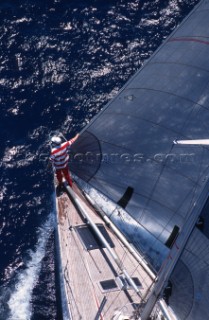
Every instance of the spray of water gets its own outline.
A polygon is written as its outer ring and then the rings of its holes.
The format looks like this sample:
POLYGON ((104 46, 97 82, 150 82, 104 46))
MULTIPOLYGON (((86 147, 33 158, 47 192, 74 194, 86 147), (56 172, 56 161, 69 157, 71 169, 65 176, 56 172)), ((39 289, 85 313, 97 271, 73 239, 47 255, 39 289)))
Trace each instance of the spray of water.
POLYGON ((47 242, 53 230, 53 214, 50 214, 46 222, 40 227, 39 232, 38 241, 35 250, 29 252, 29 259, 26 265, 26 269, 18 274, 15 288, 9 299, 8 304, 10 312, 9 320, 27 320, 31 318, 32 312, 32 308, 31 301, 32 293, 40 274, 41 266, 42 261, 45 255, 47 242))

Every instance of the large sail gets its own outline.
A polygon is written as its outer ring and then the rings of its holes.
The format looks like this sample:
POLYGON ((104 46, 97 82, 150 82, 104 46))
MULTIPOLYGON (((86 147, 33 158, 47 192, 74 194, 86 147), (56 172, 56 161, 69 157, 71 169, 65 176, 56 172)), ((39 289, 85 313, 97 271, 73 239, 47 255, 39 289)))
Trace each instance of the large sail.
MULTIPOLYGON (((74 144, 71 167, 73 172, 116 203, 122 206, 143 228, 145 233, 152 235, 149 247, 151 251, 159 252, 159 245, 163 248, 170 247, 174 238, 182 228, 207 181, 207 176, 209 172, 209 146, 177 145, 172 142, 178 139, 208 139, 209 133, 209 1, 201 1, 184 21, 171 35, 147 62, 123 88, 119 93, 87 126, 83 131, 78 141, 74 144)), ((151 254, 148 249, 147 255, 151 254)))
POLYGON ((122 89, 119 93, 89 124, 84 130, 80 138, 73 148, 74 157, 71 166, 72 171, 115 202, 120 204, 146 231, 154 236, 153 241, 150 245, 153 251, 160 244, 169 246, 172 241, 171 237, 181 229, 199 195, 204 187, 209 169, 209 146, 194 146, 176 145, 172 142, 177 139, 204 139, 209 138, 209 1, 202 1, 173 33, 149 60, 122 89))

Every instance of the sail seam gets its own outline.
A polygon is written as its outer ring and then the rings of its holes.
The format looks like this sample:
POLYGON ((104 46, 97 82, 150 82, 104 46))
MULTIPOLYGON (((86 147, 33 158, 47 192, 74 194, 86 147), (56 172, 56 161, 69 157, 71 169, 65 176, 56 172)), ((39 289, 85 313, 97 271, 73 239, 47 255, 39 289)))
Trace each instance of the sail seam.
MULTIPOLYGON (((106 113, 112 115, 110 114, 121 115, 128 116, 133 118, 136 119, 136 118, 149 123, 156 126, 160 127, 166 130, 174 133, 178 135, 181 135, 181 137, 185 137, 185 138, 189 139, 188 136, 181 134, 183 133, 178 131, 161 124, 145 118, 139 116, 133 115, 123 112, 118 113, 112 112, 111 112, 106 113)), ((106 143, 113 146, 122 148, 128 151, 132 151, 131 150, 120 145, 120 146, 109 142, 104 140, 99 140, 102 141, 104 143, 106 143)), ((209 147, 203 146, 201 147, 204 148, 209 151, 209 147)))
MULTIPOLYGON (((198 182, 192 179, 192 178, 185 175, 181 172, 175 169, 167 164, 166 163, 166 168, 168 168, 173 171, 180 175, 181 176, 189 180, 193 183, 198 185, 198 182)), ((146 156, 148 157, 145 158, 153 161, 157 164, 161 166, 163 164, 159 163, 156 159, 146 156)), ((113 145, 113 144, 110 143, 103 140, 99 140, 102 141, 104 143, 106 143, 108 145, 113 145)), ((90 181, 93 177, 94 179, 94 177, 98 171, 97 169, 97 172, 87 181, 90 181)), ((202 149, 206 149, 208 152, 209 150, 206 146, 205 148, 201 146, 202 149)), ((115 145, 113 146, 117 146, 118 148, 122 146, 119 146, 115 145)), ((129 151, 132 151, 130 148, 129 151)))
POLYGON ((172 38, 167 41, 170 42, 194 42, 204 44, 209 45, 209 41, 205 41, 200 39, 198 39, 187 37, 181 37, 177 38, 172 38))
POLYGON ((171 95, 179 98, 183 100, 188 101, 195 104, 208 111, 209 111, 209 109, 203 105, 195 101, 179 95, 172 92, 171 92, 157 89, 145 87, 141 87, 135 88, 137 87, 132 87, 127 89, 132 90, 143 90, 154 91, 169 94, 167 95, 171 95))
POLYGON ((209 69, 205 69, 198 66, 185 63, 176 62, 170 61, 157 61, 155 62, 156 61, 152 62, 151 61, 150 65, 161 64, 167 64, 183 66, 189 67, 195 69, 196 69, 209 73, 209 69))
POLYGON ((177 38, 198 38, 209 39, 209 37, 208 36, 196 35, 190 35, 192 36, 186 35, 188 36, 184 36, 176 37, 177 38))
MULTIPOLYGON (((161 124, 145 118, 134 115, 134 117, 133 115, 120 112, 120 113, 111 112, 107 112, 107 114, 123 115, 126 116, 132 117, 135 119, 137 119, 136 118, 162 128, 170 132, 172 132, 185 138, 189 140, 191 138, 186 135, 184 135, 180 130, 180 132, 161 124)), ((120 145, 117 145, 104 140, 99 140, 105 144, 106 142, 106 144, 114 146, 118 148, 123 148, 123 149, 131 152, 132 150, 120 145)), ((207 147, 206 145, 202 145, 201 148, 207 151, 209 151, 209 146, 207 147)), ((153 158, 148 157, 146 158, 155 161, 155 159, 153 158)), ((206 110, 209 111, 209 109, 206 110)), ((185 123, 184 126, 185 128, 185 123)), ((198 105, 197 103, 196 105, 198 105)))

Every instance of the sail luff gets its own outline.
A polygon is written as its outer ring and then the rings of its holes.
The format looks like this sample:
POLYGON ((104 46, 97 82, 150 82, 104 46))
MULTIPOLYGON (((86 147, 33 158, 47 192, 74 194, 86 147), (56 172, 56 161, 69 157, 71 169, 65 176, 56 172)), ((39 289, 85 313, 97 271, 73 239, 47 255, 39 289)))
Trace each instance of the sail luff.
POLYGON ((141 315, 141 320, 148 320, 149 317, 163 289, 169 278, 185 247, 190 235, 194 228, 196 224, 198 218, 208 197, 209 183, 207 183, 204 188, 197 202, 194 206, 192 211, 180 233, 167 257, 162 269, 160 270, 157 281, 155 285, 144 309, 141 315))

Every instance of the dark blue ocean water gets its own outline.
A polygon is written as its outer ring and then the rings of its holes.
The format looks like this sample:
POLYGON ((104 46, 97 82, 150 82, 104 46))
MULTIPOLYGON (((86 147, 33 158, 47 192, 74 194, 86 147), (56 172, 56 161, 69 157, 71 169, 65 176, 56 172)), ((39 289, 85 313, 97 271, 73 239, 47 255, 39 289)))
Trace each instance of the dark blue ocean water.
POLYGON ((0 152, 0 301, 0 320, 29 320, 58 320, 56 293, 54 255, 54 241, 53 228, 54 224, 53 181, 52 173, 46 169, 45 155, 50 151, 47 142, 51 131, 60 130, 69 138, 82 129, 90 120, 135 72, 196 4, 199 0, 154 0, 150 1, 124 0, 94 0, 90 1, 58 0, 0 0, 0 124, 1 147, 0 152))

